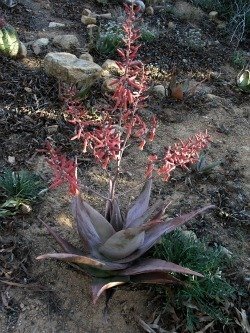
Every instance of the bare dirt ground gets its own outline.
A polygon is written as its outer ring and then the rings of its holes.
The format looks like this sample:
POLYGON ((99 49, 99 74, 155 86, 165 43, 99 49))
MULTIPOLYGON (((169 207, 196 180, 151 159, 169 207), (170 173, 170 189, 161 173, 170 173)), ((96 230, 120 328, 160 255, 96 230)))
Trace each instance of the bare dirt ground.
MULTIPOLYGON (((174 19, 181 37, 190 28, 201 28, 203 40, 219 41, 214 46, 206 45, 198 50, 180 43, 175 30, 168 29, 166 22, 174 20, 169 14, 156 10, 154 16, 146 16, 142 18, 154 26, 157 21, 162 30, 157 43, 146 43, 142 46, 140 57, 146 64, 160 68, 160 72, 152 74, 153 81, 162 83, 174 67, 182 78, 191 78, 198 86, 194 94, 182 101, 176 101, 169 98, 158 100, 152 96, 149 100, 145 118, 155 114, 160 120, 155 142, 139 154, 135 147, 130 147, 126 159, 130 172, 121 179, 120 189, 135 188, 140 180, 147 154, 160 151, 180 138, 186 138, 200 131, 208 130, 213 139, 207 158, 211 162, 218 160, 223 162, 208 175, 192 173, 177 173, 166 185, 156 179, 152 196, 171 200, 169 211, 170 216, 211 203, 217 204, 218 209, 188 224, 187 228, 195 231, 198 237, 206 237, 210 242, 222 245, 238 257, 238 270, 231 275, 232 282, 247 291, 250 272, 249 222, 248 203, 250 172, 249 129, 249 95, 244 94, 235 87, 236 70, 231 61, 233 50, 224 35, 216 30, 211 22, 190 22, 174 19)), ((88 278, 68 266, 53 261, 37 262, 35 258, 39 255, 54 250, 55 244, 39 221, 38 217, 52 225, 66 237, 76 243, 78 238, 74 230, 74 223, 69 210, 70 200, 63 188, 45 196, 33 209, 30 215, 18 215, 0 222, 1 243, 0 258, 0 331, 18 333, 45 332, 75 333, 143 332, 136 320, 136 315, 147 321, 152 320, 160 305, 155 294, 146 286, 118 288, 111 301, 108 322, 103 319, 105 300, 101 299, 96 306, 92 305, 88 278)), ((58 96, 58 85, 55 79, 47 76, 43 70, 43 57, 34 55, 29 49, 28 56, 22 60, 11 60, 0 56, 0 168, 8 167, 8 156, 15 156, 14 170, 27 168, 36 172, 45 180, 49 180, 49 171, 41 154, 37 153, 49 135, 69 154, 73 146, 68 140, 72 131, 70 125, 66 122, 58 96), (57 131, 51 135, 50 130, 52 125, 58 125, 57 131)), ((16 7, 9 9, 0 4, 0 13, 17 29, 22 42, 29 42, 40 37, 51 37, 60 33, 72 33, 78 36, 83 46, 86 42, 86 29, 80 20, 82 10, 86 7, 98 12, 113 10, 113 6, 100 7, 95 1, 39 0, 35 1, 21 0, 16 7), (66 28, 49 30, 47 25, 52 21, 66 23, 66 28)), ((84 183, 101 192, 107 186, 106 179, 91 159, 83 159, 80 168, 80 176, 84 183)), ((248 310, 247 297, 239 296, 235 302, 235 308, 248 310)), ((123 199, 124 206, 137 193, 136 189, 123 199)), ((101 65, 105 58, 96 52, 93 59, 101 65)), ((100 96, 100 83, 93 88, 92 96, 100 96)), ((102 202, 90 197, 97 207, 101 207, 102 202)), ((231 332, 243 332, 241 328, 236 325, 231 332)), ((162 322, 162 327, 170 331, 166 324, 162 322)), ((224 332, 222 327, 212 332, 224 332)), ((182 326, 177 332, 186 332, 182 326)))

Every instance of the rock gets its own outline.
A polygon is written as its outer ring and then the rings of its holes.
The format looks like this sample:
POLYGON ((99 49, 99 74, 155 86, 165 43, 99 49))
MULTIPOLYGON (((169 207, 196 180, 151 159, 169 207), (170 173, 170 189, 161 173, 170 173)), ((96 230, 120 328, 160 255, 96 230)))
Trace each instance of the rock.
POLYGON ((94 25, 98 22, 97 21, 96 17, 84 15, 82 15, 81 20, 81 22, 85 25, 95 24, 94 25))
POLYGON ((57 28, 64 27, 67 26, 63 23, 54 22, 50 22, 49 24, 49 28, 57 28))
POLYGON ((122 71, 114 60, 107 59, 102 65, 102 70, 103 68, 101 75, 102 77, 106 77, 110 76, 114 74, 123 75, 124 73, 124 71, 122 71))
POLYGON ((103 84, 102 85, 102 90, 105 94, 105 92, 110 93, 116 92, 115 91, 117 87, 117 84, 113 84, 113 83, 116 78, 114 77, 106 77, 104 80, 103 84))
POLYGON ((212 11, 208 14, 210 19, 212 20, 216 20, 218 17, 218 12, 216 11, 212 11))
POLYGON ((27 55, 27 49, 23 42, 20 42, 19 46, 18 57, 19 58, 25 58, 27 55))
POLYGON ((13 156, 8 156, 8 163, 12 165, 14 165, 16 162, 15 157, 13 156))
POLYGON ((198 21, 199 22, 203 19, 205 15, 203 11, 199 8, 198 8, 191 4, 185 1, 176 1, 175 6, 173 6, 172 11, 173 14, 180 19, 189 21, 190 22, 194 22, 198 21))
POLYGON ((58 125, 49 125, 51 126, 47 126, 47 133, 50 135, 56 133, 58 130, 58 125))
POLYGON ((168 28, 171 29, 175 29, 176 28, 176 24, 174 22, 170 21, 169 23, 168 21, 168 28))
POLYGON ((94 24, 91 24, 87 26, 88 39, 89 47, 92 48, 94 46, 99 35, 99 28, 98 26, 94 24))
POLYGON ((146 14, 150 16, 154 15, 154 8, 152 6, 148 6, 145 11, 146 14))
POLYGON ((80 44, 78 38, 74 35, 59 35, 54 37, 52 42, 53 42, 54 45, 63 49, 64 50, 69 51, 73 49, 79 48, 80 44))
POLYGON ((81 86, 90 87, 100 76, 102 69, 99 65, 93 62, 81 59, 79 59, 74 55, 69 53, 63 52, 51 52, 46 55, 44 59, 44 68, 47 74, 51 75, 55 77, 61 81, 72 84, 78 84, 80 88, 81 86))
POLYGON ((81 54, 79 58, 83 60, 89 61, 93 62, 93 57, 87 52, 85 52, 81 54))
POLYGON ((38 39, 32 44, 32 48, 34 52, 36 55, 40 54, 45 51, 47 46, 49 43, 49 39, 47 38, 41 38, 39 39, 38 39))
POLYGON ((166 88, 162 85, 157 85, 153 87, 152 92, 153 95, 160 99, 162 99, 168 96, 168 93, 166 88))

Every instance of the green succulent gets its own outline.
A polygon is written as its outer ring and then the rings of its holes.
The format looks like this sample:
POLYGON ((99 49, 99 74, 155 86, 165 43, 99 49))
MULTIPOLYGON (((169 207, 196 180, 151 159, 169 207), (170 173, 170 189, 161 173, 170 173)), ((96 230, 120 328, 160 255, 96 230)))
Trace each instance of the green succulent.
POLYGON ((33 173, 26 170, 14 171, 7 169, 0 177, 0 187, 3 196, 5 200, 0 206, 0 217, 4 217, 8 216, 15 215, 20 206, 22 207, 34 200, 42 193, 45 188, 41 181, 39 177, 33 173))
POLYGON ((80 270, 93 277, 92 290, 94 304, 101 294, 109 289, 119 285, 131 282, 134 283, 150 283, 157 284, 180 283, 180 281, 171 274, 173 272, 201 276, 201 274, 173 263, 159 259, 141 258, 152 246, 159 241, 162 235, 168 233, 213 206, 208 206, 186 214, 170 219, 165 220, 165 215, 166 204, 163 202, 159 202, 149 207, 152 179, 150 179, 145 184, 140 194, 128 211, 125 218, 122 215, 117 198, 108 202, 106 218, 87 203, 79 194, 73 197, 72 209, 79 235, 82 241, 82 249, 76 248, 47 225, 45 224, 48 230, 62 248, 63 252, 59 253, 51 253, 40 255, 37 259, 46 259, 50 258, 68 262, 78 266, 80 270))

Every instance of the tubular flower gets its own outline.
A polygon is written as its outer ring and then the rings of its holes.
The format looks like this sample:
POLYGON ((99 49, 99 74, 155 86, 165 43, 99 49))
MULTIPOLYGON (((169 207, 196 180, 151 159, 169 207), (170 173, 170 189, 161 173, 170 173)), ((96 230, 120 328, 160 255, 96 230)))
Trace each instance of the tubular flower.
POLYGON ((58 151, 53 148, 51 144, 47 141, 45 151, 47 152, 48 156, 47 161, 50 166, 53 170, 54 176, 53 180, 50 186, 51 190, 59 186, 64 183, 67 183, 69 187, 69 191, 71 195, 76 195, 79 191, 77 179, 76 175, 77 165, 74 161, 68 159, 58 151))
POLYGON ((192 164, 197 162, 199 158, 199 155, 202 149, 206 148, 211 140, 211 138, 207 131, 204 133, 199 133, 185 141, 180 140, 180 142, 175 144, 172 148, 171 145, 167 150, 162 160, 157 160, 156 155, 150 157, 146 174, 147 178, 151 174, 153 170, 157 171, 158 175, 160 175, 164 181, 168 181, 170 177, 171 173, 175 168, 180 167, 184 169, 188 169, 188 165, 192 164), (156 160, 158 165, 161 164, 158 168, 155 164, 156 160))

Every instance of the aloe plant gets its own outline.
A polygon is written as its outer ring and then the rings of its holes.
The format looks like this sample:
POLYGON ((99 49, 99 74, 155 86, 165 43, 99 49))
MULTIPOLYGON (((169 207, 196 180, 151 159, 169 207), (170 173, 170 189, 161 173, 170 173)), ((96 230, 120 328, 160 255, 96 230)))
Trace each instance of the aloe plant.
POLYGON ((100 295, 108 289, 125 283, 132 282, 161 284, 170 283, 181 283, 178 279, 171 275, 172 272, 202 276, 201 274, 173 263, 158 259, 140 258, 154 245, 155 245, 162 235, 168 233, 213 206, 208 206, 186 214, 170 219, 165 220, 165 210, 167 205, 163 202, 159 202, 149 207, 149 203, 152 183, 152 179, 148 179, 140 194, 128 211, 125 219, 121 212, 117 198, 114 199, 111 203, 105 217, 86 202, 79 193, 73 197, 72 208, 73 214, 76 221, 77 229, 82 242, 82 249, 76 248, 47 225, 43 222, 50 233, 64 250, 60 253, 51 253, 40 255, 37 259, 45 259, 49 258, 64 261, 75 264, 88 275, 93 277, 92 290, 94 304, 100 295))

